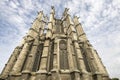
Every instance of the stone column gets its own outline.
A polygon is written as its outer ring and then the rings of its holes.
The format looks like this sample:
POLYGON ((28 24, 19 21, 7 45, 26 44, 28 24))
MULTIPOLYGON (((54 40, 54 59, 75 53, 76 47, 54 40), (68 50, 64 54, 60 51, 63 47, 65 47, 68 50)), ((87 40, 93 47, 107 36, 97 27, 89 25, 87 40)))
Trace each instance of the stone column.
POLYGON ((27 80, 28 79, 30 74, 32 71, 33 66, 36 54, 38 52, 39 40, 38 39, 40 38, 36 38, 33 44, 30 52, 28 56, 27 55, 27 59, 24 66, 22 73, 22 79, 27 80))
POLYGON ((91 70, 93 73, 98 72, 97 64, 96 63, 94 57, 92 53, 91 48, 87 47, 89 48, 85 48, 86 52, 86 55, 88 60, 90 64, 91 65, 89 65, 91 70))
MULTIPOLYGON (((67 33, 72 37, 72 41, 74 45, 75 50, 75 54, 78 56, 76 57, 77 59, 78 64, 77 62, 78 69, 77 67, 78 70, 77 70, 76 74, 82 72, 83 76, 81 77, 85 80, 89 80, 90 77, 89 76, 88 72, 86 70, 85 64, 83 58, 79 45, 77 41, 77 34, 75 30, 74 25, 70 16, 69 14, 68 16, 68 20, 69 24, 68 31, 70 30, 72 32, 67 33), (69 30, 69 28, 70 28, 70 29, 69 30)), ((78 75, 75 77, 78 78, 78 75)), ((80 74, 79 77, 80 79, 80 74)), ((79 78, 78 80, 80 80, 79 78)))
POLYGON ((49 50, 49 45, 50 41, 49 40, 45 40, 43 48, 43 50, 40 63, 39 70, 38 69, 36 80, 39 80, 40 77, 42 80, 46 80, 47 78, 46 73, 47 75, 47 62, 49 50))
POLYGON ((72 41, 70 37, 68 37, 67 46, 68 55, 68 59, 70 71, 73 71, 74 69, 74 63, 75 65, 73 58, 73 54, 74 52, 72 48, 72 41))
POLYGON ((17 46, 13 52, 13 53, 9 59, 5 67, 0 76, 1 79, 3 79, 7 78, 10 72, 13 67, 18 56, 20 52, 22 47, 17 46))
POLYGON ((33 26, 31 27, 35 29, 39 32, 36 36, 34 42, 32 46, 30 54, 29 53, 28 58, 26 62, 25 67, 23 72, 30 72, 32 69, 34 62, 35 56, 37 52, 39 44, 39 36, 41 36, 42 37, 45 24, 44 23, 42 17, 43 17, 43 13, 41 10, 37 17, 37 21, 40 21, 37 23, 33 23, 37 25, 35 26, 33 26))
POLYGON ((97 78, 95 79, 98 80, 102 79, 102 77, 104 74, 106 79, 106 77, 109 78, 108 74, 104 66, 97 53, 93 48, 89 42, 88 41, 84 43, 84 50, 86 50, 87 58, 88 60, 89 58, 89 63, 91 63, 91 66, 90 64, 93 74, 94 72, 93 76, 97 78))
POLYGON ((102 63, 101 62, 99 57, 98 56, 98 55, 92 47, 91 46, 91 51, 93 55, 98 68, 98 71, 101 73, 106 73, 102 63))
MULTIPOLYGON (((74 20, 75 28, 78 36, 78 40, 79 38, 80 42, 84 42, 84 44, 89 41, 87 39, 87 38, 83 29, 80 23, 79 22, 78 17, 76 15, 73 20, 74 20)), ((98 73, 98 69, 95 61, 96 61, 94 58, 92 52, 91 54, 91 50, 92 49, 88 48, 83 49, 86 51, 87 57, 89 59, 89 63, 92 63, 90 65, 93 72, 94 72, 98 73)))
MULTIPOLYGON (((90 59, 90 63, 93 65, 90 65, 94 67, 94 70, 92 70, 96 73, 95 74, 101 75, 101 71, 100 73, 99 70, 102 71, 104 71, 104 69, 100 68, 103 64, 99 64, 101 63, 99 62, 97 57, 96 56, 96 55, 91 48, 87 47, 89 48, 84 49, 87 51, 88 57, 90 59), (91 56, 91 57, 90 58, 90 56, 91 56)), ((86 43, 87 41, 88 43, 87 38, 81 25, 79 22, 77 15, 76 17, 75 15, 74 20, 75 27, 78 37, 78 38, 80 41, 86 43)))
POLYGON ((54 13, 54 9, 53 6, 50 14, 50 18, 48 24, 48 28, 46 33, 46 37, 47 39, 51 39, 53 32, 52 31, 53 27, 54 17, 55 11, 54 13))
POLYGON ((50 79, 55 80, 60 80, 60 75, 59 70, 60 68, 59 63, 60 65, 59 60, 59 53, 58 55, 59 51, 59 39, 57 38, 55 38, 54 42, 54 46, 53 59, 53 69, 51 71, 52 78, 50 79))
POLYGON ((46 74, 47 74, 48 71, 47 70, 48 56, 49 52, 49 48, 50 42, 52 35, 52 31, 54 18, 55 10, 54 12, 54 7, 52 7, 50 15, 50 18, 48 24, 48 29, 46 33, 46 39, 44 43, 43 53, 42 53, 40 65, 39 69, 37 73, 38 73, 37 76, 36 80, 40 80, 38 79, 40 78, 44 80, 48 79, 47 78, 46 74))
POLYGON ((90 42, 86 42, 86 44, 85 42, 83 47, 86 54, 87 59, 90 67, 90 69, 93 74, 92 74, 94 79, 97 80, 102 80, 102 74, 99 70, 98 62, 97 61, 94 53, 93 52, 91 44, 88 43, 90 42))
POLYGON ((18 75, 16 74, 20 73, 21 70, 23 66, 23 64, 27 55, 29 51, 29 49, 31 45, 31 43, 30 42, 26 42, 23 47, 23 48, 20 53, 18 58, 17 59, 17 60, 12 70, 11 74, 14 75, 18 75))
MULTIPOLYGON (((47 57, 49 51, 48 50, 50 42, 50 40, 52 36, 52 25, 53 27, 52 21, 54 17, 53 13, 51 13, 50 18, 49 22, 50 21, 48 24, 48 29, 46 35, 46 39, 44 43, 44 47, 42 56, 46 56, 47 57)), ((40 67, 44 66, 42 65, 40 65, 40 67)), ((41 62, 43 61, 45 60, 41 60, 41 62)), ((40 68, 40 69, 41 69, 42 68, 40 68)))
POLYGON ((50 41, 48 40, 47 39, 44 43, 43 53, 41 57, 41 61, 39 69, 41 70, 45 70, 43 71, 48 72, 46 71, 47 67, 47 59, 49 51, 49 47, 50 41))
MULTIPOLYGON (((74 73, 74 78, 75 80, 80 80, 80 74, 79 75, 80 71, 78 69, 79 65, 78 67, 78 61, 76 51, 74 48, 74 45, 73 47, 74 43, 72 46, 71 44, 73 51, 73 55, 72 53, 73 57, 74 65, 73 75, 74 73), (78 78, 79 78, 79 79, 78 79, 78 78)), ((74 27, 73 28, 73 23, 69 14, 68 14, 67 18, 68 22, 69 25, 67 30, 68 36, 70 36, 72 38, 72 42, 75 41, 77 41, 77 38, 74 27)))
POLYGON ((57 54, 58 53, 57 48, 58 45, 56 41, 55 41, 54 45, 54 49, 53 58, 53 70, 51 71, 57 70, 58 69, 58 65, 57 54))
POLYGON ((41 27, 42 23, 43 18, 42 20, 43 16, 43 12, 41 10, 37 17, 33 23, 31 28, 30 29, 28 33, 28 37, 29 36, 33 38, 36 38, 39 33, 39 29, 43 28, 41 27))
POLYGON ((82 78, 85 80, 89 80, 91 76, 92 78, 92 75, 91 75, 87 72, 83 58, 80 48, 78 42, 75 41, 74 43, 75 51, 77 55, 77 58, 76 56, 78 63, 78 68, 82 74, 82 78))
POLYGON ((80 24, 77 16, 75 16, 73 20, 75 25, 76 33, 77 31, 78 39, 81 41, 86 41, 87 39, 86 35, 81 25, 81 22, 80 24))
POLYGON ((77 56, 75 52, 74 45, 73 47, 74 43, 73 45, 72 40, 71 38, 68 38, 68 45, 67 43, 68 47, 68 53, 69 65, 70 71, 72 75, 70 76, 72 76, 72 80, 74 79, 75 80, 81 80, 80 77, 80 71, 78 69, 78 64, 77 59, 76 61, 77 56))
POLYGON ((40 21, 40 34, 39 32, 40 40, 43 36, 44 32, 46 23, 47 23, 47 17, 45 17, 43 22, 43 20, 40 21))
MULTIPOLYGON (((98 68, 101 75, 102 73, 103 79, 104 77, 108 79, 109 79, 108 73, 100 58, 97 52, 97 51, 92 48, 93 55, 98 66, 98 68)), ((96 72, 96 74, 97 74, 97 73, 96 72)))

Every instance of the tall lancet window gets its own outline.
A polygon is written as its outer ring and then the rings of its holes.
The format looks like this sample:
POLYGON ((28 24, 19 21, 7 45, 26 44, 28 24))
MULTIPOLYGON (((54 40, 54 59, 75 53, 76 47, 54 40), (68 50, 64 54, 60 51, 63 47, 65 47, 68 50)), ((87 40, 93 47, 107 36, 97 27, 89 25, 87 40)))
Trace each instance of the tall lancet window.
POLYGON ((38 71, 40 64, 42 54, 43 48, 43 44, 42 42, 39 46, 38 51, 36 54, 35 60, 33 66, 32 71, 34 72, 38 71))
POLYGON ((62 26, 62 21, 58 19, 56 19, 55 23, 56 29, 56 33, 64 33, 63 24, 62 26))
POLYGON ((65 40, 61 40, 59 43, 60 53, 59 51, 60 57, 60 68, 63 69, 68 69, 69 68, 68 61, 67 48, 67 44, 65 40))

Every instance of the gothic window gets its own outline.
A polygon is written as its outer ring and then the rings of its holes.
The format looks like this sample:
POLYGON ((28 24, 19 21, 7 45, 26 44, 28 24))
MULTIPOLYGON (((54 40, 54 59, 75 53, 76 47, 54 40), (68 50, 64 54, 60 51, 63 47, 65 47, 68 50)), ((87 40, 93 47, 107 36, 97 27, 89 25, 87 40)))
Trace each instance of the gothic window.
POLYGON ((77 58, 75 49, 74 44, 71 44, 71 50, 73 58, 73 62, 75 63, 73 63, 75 68, 78 69, 78 68, 77 64, 78 66, 77 62, 77 58))
POLYGON ((34 72, 38 70, 40 63, 40 59, 42 54, 43 48, 43 43, 39 45, 38 52, 36 54, 35 61, 34 62, 32 71, 34 71, 34 72))
POLYGON ((54 56, 53 58, 54 54, 53 56, 54 50, 54 42, 52 42, 50 46, 50 61, 49 72, 52 68, 53 70, 53 60, 54 56))
POLYGON ((56 29, 56 33, 63 33, 64 32, 63 27, 61 23, 62 23, 62 21, 58 19, 57 18, 55 23, 56 29))
POLYGON ((60 53, 59 51, 60 57, 60 68, 63 69, 68 69, 69 68, 68 63, 68 59, 67 50, 67 46, 65 45, 67 45, 66 41, 62 40, 59 42, 60 53))
POLYGON ((29 48, 29 53, 28 51, 24 62, 22 67, 21 71, 24 70, 25 70, 25 69, 27 65, 26 65, 28 61, 26 61, 30 58, 28 57, 29 55, 30 50, 31 51, 33 43, 33 41, 32 39, 30 43, 29 41, 30 45, 29 43, 30 47, 29 48))
POLYGON ((87 58, 86 53, 82 47, 80 48, 82 53, 84 62, 87 70, 89 72, 91 72, 90 67, 88 63, 88 59, 87 58))

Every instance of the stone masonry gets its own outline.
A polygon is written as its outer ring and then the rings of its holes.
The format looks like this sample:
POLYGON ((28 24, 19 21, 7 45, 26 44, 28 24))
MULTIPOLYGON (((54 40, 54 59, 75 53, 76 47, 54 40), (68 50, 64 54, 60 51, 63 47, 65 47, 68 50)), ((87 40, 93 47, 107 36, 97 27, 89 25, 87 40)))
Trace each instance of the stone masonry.
POLYGON ((65 8, 65 10, 61 18, 62 19, 59 19, 55 18, 55 11, 54 7, 51 7, 51 13, 50 11, 49 21, 47 16, 44 16, 43 11, 39 12, 37 17, 34 21, 31 28, 29 29, 28 33, 23 39, 20 45, 15 48, 12 54, 4 68, 0 76, 0 80, 110 80, 107 72, 105 67, 102 62, 97 52, 90 43, 86 36, 86 35, 79 21, 77 16, 74 16, 72 20, 70 14, 68 14, 68 8, 65 8))

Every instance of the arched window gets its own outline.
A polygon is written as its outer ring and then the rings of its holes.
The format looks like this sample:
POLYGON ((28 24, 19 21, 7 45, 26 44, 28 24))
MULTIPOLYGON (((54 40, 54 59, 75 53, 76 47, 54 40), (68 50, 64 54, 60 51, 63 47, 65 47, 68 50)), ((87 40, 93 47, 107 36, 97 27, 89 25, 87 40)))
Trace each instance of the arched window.
POLYGON ((68 69, 69 68, 68 64, 68 60, 67 49, 67 44, 65 40, 61 40, 59 43, 60 53, 59 51, 60 57, 60 68, 63 69, 68 69))
POLYGON ((83 57, 84 62, 86 67, 86 70, 89 72, 91 72, 90 65, 89 67, 88 59, 86 55, 86 53, 84 49, 85 48, 80 47, 83 57))
POLYGON ((38 48, 38 53, 37 51, 35 59, 32 70, 34 72, 38 71, 41 59, 43 48, 43 43, 41 43, 38 48))
POLYGON ((55 23, 56 29, 56 33, 64 33, 64 30, 62 25, 62 21, 58 19, 56 19, 55 23))

